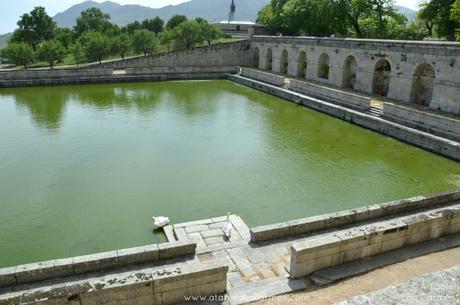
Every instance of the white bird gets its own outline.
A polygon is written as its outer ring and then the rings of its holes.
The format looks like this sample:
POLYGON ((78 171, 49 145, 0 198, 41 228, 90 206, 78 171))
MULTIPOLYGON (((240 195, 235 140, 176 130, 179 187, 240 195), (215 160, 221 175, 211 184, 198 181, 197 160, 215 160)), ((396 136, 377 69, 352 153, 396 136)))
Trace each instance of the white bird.
POLYGON ((162 228, 163 227, 169 224, 170 221, 168 217, 160 216, 156 217, 152 217, 154 229, 162 228))
POLYGON ((223 232, 225 237, 228 238, 232 237, 231 236, 232 230, 232 225, 230 219, 230 212, 228 212, 227 215, 227 219, 225 224, 223 228, 223 232))

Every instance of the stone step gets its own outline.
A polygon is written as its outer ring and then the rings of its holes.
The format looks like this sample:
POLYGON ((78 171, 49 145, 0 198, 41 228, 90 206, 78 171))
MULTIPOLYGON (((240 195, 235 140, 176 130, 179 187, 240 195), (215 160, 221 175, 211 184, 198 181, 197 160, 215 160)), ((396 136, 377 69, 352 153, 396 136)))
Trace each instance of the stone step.
POLYGON ((248 284, 244 286, 232 289, 228 289, 227 293, 230 305, 236 305, 243 304, 275 296, 280 295, 307 288, 307 284, 305 280, 301 279, 275 278, 260 281, 248 284))

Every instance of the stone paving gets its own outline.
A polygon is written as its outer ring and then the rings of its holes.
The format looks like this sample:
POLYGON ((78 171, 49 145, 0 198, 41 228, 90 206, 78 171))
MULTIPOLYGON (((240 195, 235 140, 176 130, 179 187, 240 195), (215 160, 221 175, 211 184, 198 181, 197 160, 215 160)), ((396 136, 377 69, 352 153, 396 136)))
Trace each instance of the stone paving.
POLYGON ((456 305, 460 304, 460 266, 455 267, 412 279, 407 282, 397 285, 392 286, 364 295, 358 296, 346 301, 342 302, 336 305, 392 305, 396 304, 401 305, 433 305, 437 304, 448 305, 456 305))
POLYGON ((202 262, 216 260, 230 266, 227 281, 227 292, 231 304, 241 304, 262 298, 307 288, 306 280, 293 280, 288 278, 288 269, 290 258, 290 245, 299 239, 278 241, 274 243, 262 243, 255 245, 250 243, 250 237, 249 228, 239 216, 230 214, 230 220, 232 227, 232 233, 229 239, 225 238, 222 229, 228 220, 226 216, 178 224, 163 228, 169 241, 193 241, 197 243, 197 252, 196 259, 202 262))

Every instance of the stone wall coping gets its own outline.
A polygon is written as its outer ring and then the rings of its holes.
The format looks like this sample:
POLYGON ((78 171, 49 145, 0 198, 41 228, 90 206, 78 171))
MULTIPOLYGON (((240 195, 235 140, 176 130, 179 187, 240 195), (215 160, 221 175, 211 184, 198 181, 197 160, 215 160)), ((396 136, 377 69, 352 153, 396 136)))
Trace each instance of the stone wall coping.
POLYGON ((406 50, 406 52, 417 51, 427 53, 427 49, 437 49, 448 53, 451 55, 455 54, 460 55, 460 43, 456 42, 440 41, 418 41, 396 40, 365 39, 349 38, 314 37, 302 36, 270 36, 256 35, 251 38, 251 42, 274 43, 305 44, 325 45, 346 47, 361 48, 371 47, 373 49, 378 50, 378 48, 372 46, 377 45, 387 49, 394 49, 394 51, 402 50, 406 50))
POLYGON ((0 287, 4 287, 56 278, 115 269, 126 266, 143 264, 160 260, 170 259, 192 255, 196 254, 196 243, 190 242, 175 242, 169 243, 155 244, 131 248, 86 255, 69 258, 19 265, 14 267, 0 268, 0 287))
POLYGON ((436 205, 452 202, 460 199, 460 189, 451 191, 424 196, 419 196, 372 205, 369 206, 321 215, 314 216, 273 224, 266 225, 255 227, 250 229, 251 237, 252 242, 281 238, 293 235, 306 233, 363 221, 377 218, 407 211, 412 211, 436 205))

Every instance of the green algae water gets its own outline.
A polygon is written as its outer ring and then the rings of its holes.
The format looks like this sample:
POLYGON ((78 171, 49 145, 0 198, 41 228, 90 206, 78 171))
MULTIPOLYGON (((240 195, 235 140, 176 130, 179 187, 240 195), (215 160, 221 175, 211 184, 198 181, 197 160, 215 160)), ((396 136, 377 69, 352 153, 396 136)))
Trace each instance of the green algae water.
POLYGON ((192 81, 0 89, 0 267, 36 261, 84 254, 157 242, 163 238, 151 231, 151 215, 166 215, 175 223, 224 215, 228 211, 241 215, 249 225, 254 226, 330 212, 411 196, 447 190, 460 187, 460 164, 320 113, 227 81, 192 81))

